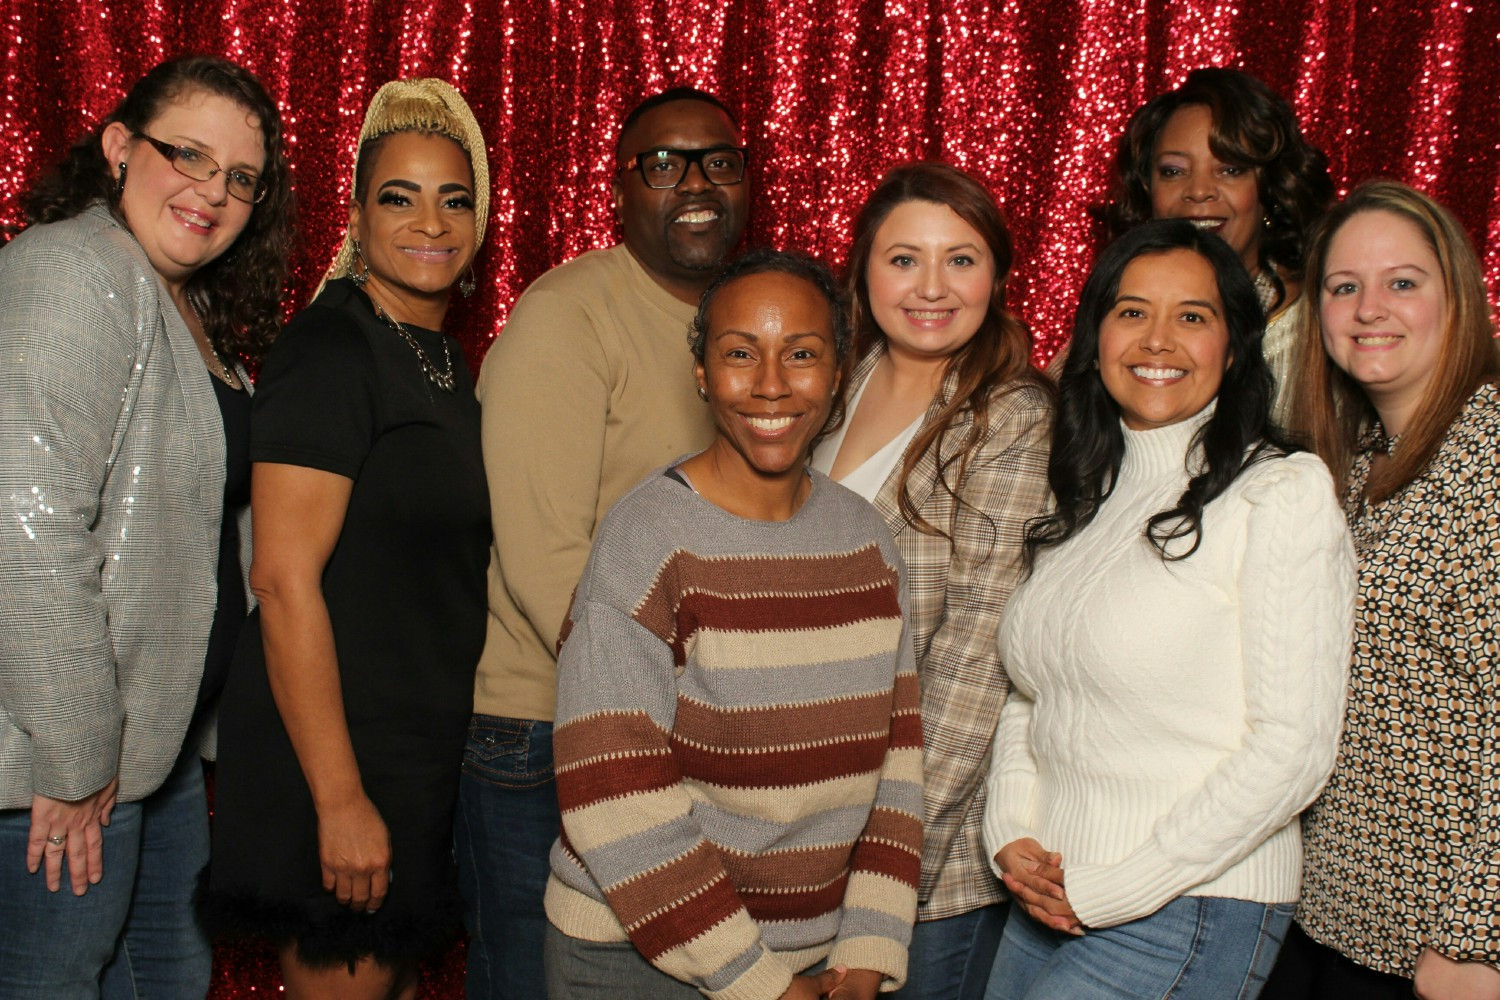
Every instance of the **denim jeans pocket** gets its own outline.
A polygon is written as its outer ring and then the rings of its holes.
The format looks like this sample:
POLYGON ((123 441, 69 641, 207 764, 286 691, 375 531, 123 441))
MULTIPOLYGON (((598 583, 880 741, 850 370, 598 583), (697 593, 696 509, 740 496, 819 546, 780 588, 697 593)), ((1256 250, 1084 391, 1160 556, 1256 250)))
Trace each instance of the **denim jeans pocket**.
POLYGON ((471 719, 465 746, 463 774, 496 785, 518 789, 540 786, 553 780, 552 723, 475 714, 471 719))

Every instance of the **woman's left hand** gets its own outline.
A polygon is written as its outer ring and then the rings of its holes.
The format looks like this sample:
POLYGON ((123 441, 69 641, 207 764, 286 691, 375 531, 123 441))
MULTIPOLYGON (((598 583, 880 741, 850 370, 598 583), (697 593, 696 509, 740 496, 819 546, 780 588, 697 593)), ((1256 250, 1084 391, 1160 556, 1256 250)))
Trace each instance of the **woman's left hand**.
POLYGON ((45 866, 44 876, 49 892, 57 892, 61 888, 63 859, 66 855, 72 891, 77 896, 85 895, 88 887, 102 880, 102 826, 107 826, 116 800, 117 779, 111 779, 102 789, 82 799, 69 802, 34 793, 26 860, 28 872, 35 873, 45 866))
POLYGON ((1486 963, 1456 961, 1429 948, 1423 951, 1416 963, 1413 983, 1415 995, 1422 1000, 1500 1000, 1500 970, 1486 963))
POLYGON ((1002 871, 1002 882, 1034 920, 1054 930, 1079 936, 1084 934, 1082 925, 1067 898, 1060 855, 1046 851, 1034 838, 1022 838, 1005 845, 996 855, 996 860, 1002 871))

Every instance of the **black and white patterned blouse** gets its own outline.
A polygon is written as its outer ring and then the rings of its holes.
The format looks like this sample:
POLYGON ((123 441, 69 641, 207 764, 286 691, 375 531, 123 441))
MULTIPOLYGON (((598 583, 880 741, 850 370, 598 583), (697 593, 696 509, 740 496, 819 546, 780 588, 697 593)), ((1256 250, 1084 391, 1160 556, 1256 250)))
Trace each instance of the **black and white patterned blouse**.
POLYGON ((1369 435, 1354 462, 1344 502, 1357 548, 1359 583, 1346 727, 1334 773, 1324 793, 1304 817, 1306 866, 1299 922, 1311 937, 1369 968, 1410 978, 1417 956, 1428 946, 1456 960, 1500 963, 1500 705, 1497 701, 1500 583, 1500 508, 1495 467, 1500 445, 1500 389, 1489 383, 1472 394, 1425 473, 1382 503, 1365 505, 1362 494, 1381 435, 1369 435))

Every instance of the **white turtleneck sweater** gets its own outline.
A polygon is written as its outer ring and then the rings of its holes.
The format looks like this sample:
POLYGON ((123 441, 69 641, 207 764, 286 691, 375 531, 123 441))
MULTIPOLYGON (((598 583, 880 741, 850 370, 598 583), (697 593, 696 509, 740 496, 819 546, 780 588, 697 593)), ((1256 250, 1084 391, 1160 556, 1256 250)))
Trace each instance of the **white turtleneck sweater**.
POLYGON ((990 855, 1017 838, 1031 837, 1062 856, 1068 900, 1085 927, 1109 927, 1148 915, 1180 895, 1222 896, 1268 903, 1294 902, 1299 891, 1302 856, 1298 815, 1321 790, 1335 760, 1350 653, 1355 577, 1351 541, 1326 468, 1310 453, 1257 462, 1205 509, 1200 548, 1186 560, 1167 562, 1143 534, 1150 515, 1174 506, 1189 478, 1184 457, 1193 435, 1211 414, 1213 406, 1188 421, 1145 432, 1123 429, 1126 447, 1118 484, 1093 521, 1062 545, 1042 551, 1032 575, 1012 596, 1000 627, 998 644, 1014 685, 998 725, 984 833, 990 855))

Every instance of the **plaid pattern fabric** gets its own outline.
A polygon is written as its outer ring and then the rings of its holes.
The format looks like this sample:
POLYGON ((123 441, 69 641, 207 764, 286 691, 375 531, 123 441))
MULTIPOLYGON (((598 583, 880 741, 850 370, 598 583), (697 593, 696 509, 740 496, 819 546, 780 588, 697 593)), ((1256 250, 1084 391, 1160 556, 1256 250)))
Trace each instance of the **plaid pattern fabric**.
POLYGON ((217 404, 199 351, 140 247, 106 210, 97 205, 70 220, 31 228, 0 250, 0 643, 0 808, 29 808, 34 791, 68 800, 92 793, 118 774, 120 801, 138 800, 158 787, 176 760, 193 710, 216 599, 216 571, 225 470, 225 448, 217 404))
MULTIPOLYGON (((912 470, 908 492, 924 519, 948 532, 954 540, 916 530, 900 513, 900 463, 883 485, 873 504, 892 530, 909 572, 909 615, 920 679, 924 733, 924 845, 919 895, 919 920, 952 917, 1008 897, 989 865, 981 836, 990 748, 1010 683, 997 653, 996 634, 1005 605, 1022 574, 1021 549, 1025 522, 1044 511, 1051 500, 1046 475, 1052 417, 1050 399, 1042 388, 1019 383, 990 401, 987 431, 956 481, 950 483, 963 504, 937 481, 938 457, 930 450, 912 470)), ((972 425, 972 414, 964 411, 938 447, 946 458, 972 425)), ((862 360, 849 381, 846 398, 868 377, 883 353, 876 351, 862 360)), ((957 376, 949 374, 925 419, 930 421, 956 390, 957 376)), ((957 462, 949 470, 950 480, 959 475, 957 462)))

